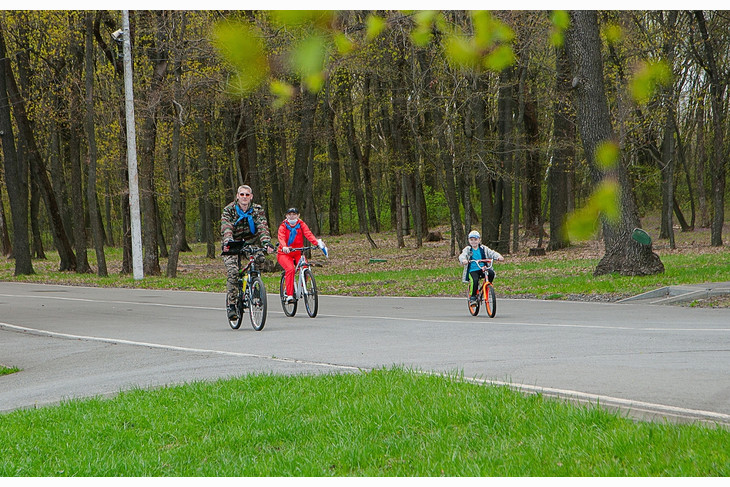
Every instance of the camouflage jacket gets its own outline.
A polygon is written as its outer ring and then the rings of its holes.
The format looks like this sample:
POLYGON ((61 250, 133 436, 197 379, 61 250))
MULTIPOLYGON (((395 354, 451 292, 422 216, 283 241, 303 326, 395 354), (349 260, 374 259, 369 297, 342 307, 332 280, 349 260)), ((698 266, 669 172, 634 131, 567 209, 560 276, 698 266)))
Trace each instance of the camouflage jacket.
POLYGON ((245 240, 247 244, 255 244, 258 240, 263 247, 271 244, 271 238, 267 220, 263 208, 257 204, 252 204, 252 214, 256 232, 252 234, 249 227, 249 223, 247 218, 243 218, 239 220, 239 216, 236 210, 236 202, 234 201, 226 206, 222 211, 221 224, 221 236, 223 241, 229 238, 236 240, 245 240))

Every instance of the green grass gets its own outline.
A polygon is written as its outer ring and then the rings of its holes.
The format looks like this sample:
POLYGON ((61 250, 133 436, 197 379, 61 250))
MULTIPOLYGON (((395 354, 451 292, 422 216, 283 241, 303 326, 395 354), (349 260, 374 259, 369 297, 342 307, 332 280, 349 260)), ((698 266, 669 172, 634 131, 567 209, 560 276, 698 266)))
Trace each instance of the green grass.
MULTIPOLYGON (((495 283, 498 294, 508 297, 530 295, 544 299, 568 299, 571 295, 600 294, 632 295, 669 285, 730 281, 730 252, 710 255, 667 255, 662 257, 665 267, 664 274, 649 276, 623 276, 615 274, 593 277, 593 271, 598 261, 593 259, 555 260, 547 259, 535 262, 499 263, 494 266, 497 276, 495 283)), ((457 266, 438 269, 389 270, 342 274, 324 274, 315 268, 318 286, 324 293, 372 296, 378 295, 439 296, 457 296, 463 294, 465 285, 460 282, 462 268, 457 266)))
POLYGON ((0 376, 7 375, 14 373, 19 371, 19 369, 15 367, 7 367, 0 365, 0 376))
MULTIPOLYGON (((622 276, 615 274, 594 277, 593 272, 599 259, 585 258, 568 259, 562 258, 516 259, 496 264, 495 288, 500 296, 526 296, 544 299, 569 299, 578 295, 611 295, 623 297, 670 285, 725 281, 730 281, 730 252, 699 254, 689 252, 661 256, 666 272, 651 276, 622 276)), ((424 258, 411 250, 407 255, 389 259, 386 263, 368 264, 368 256, 357 256, 355 266, 348 260, 328 262, 322 267, 315 267, 314 271, 320 293, 365 296, 387 295, 396 296, 462 296, 466 286, 460 281, 462 269, 455 257, 435 259, 424 258)), ((219 259, 206 259, 204 245, 193 245, 194 252, 181 254, 181 262, 188 267, 175 278, 160 276, 147 276, 141 281, 110 271, 109 277, 58 271, 58 258, 56 252, 48 252, 48 261, 34 260, 35 275, 13 277, 13 261, 0 261, 0 280, 23 282, 51 283, 113 287, 192 290, 223 293, 225 289, 223 267, 219 259)), ((263 274, 264 282, 268 292, 278 292, 279 272, 263 274)), ((118 249, 109 248, 107 262, 121 261, 121 251, 118 249)), ((95 266, 95 253, 89 252, 89 262, 95 266)))
POLYGON ((116 398, 66 402, 59 406, 17 411, 0 417, 0 476, 726 476, 730 474, 730 432, 723 428, 634 422, 596 407, 578 407, 540 396, 525 396, 508 388, 464 383, 457 376, 439 377, 396 369, 353 374, 284 377, 264 374, 214 382, 200 382, 146 392, 138 390, 120 393, 116 398))

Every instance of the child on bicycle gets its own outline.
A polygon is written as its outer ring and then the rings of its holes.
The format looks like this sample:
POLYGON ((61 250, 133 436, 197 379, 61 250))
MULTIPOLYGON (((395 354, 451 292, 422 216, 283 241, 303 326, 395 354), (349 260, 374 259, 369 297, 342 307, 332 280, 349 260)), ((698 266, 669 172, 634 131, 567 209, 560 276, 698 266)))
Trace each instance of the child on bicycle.
MULTIPOLYGON (((475 260, 491 259, 500 261, 504 260, 503 256, 498 252, 491 249, 485 245, 481 245, 481 237, 479 231, 473 230, 468 235, 469 245, 463 249, 458 258, 460 262, 464 267, 464 271, 462 277, 462 281, 470 283, 470 303, 476 302, 476 296, 478 288, 478 282, 483 272, 482 268, 486 266, 486 262, 469 262, 475 260)), ((491 267, 486 269, 488 281, 492 283, 495 276, 494 270, 491 267)))
POLYGON ((324 243, 321 239, 317 239, 304 221, 299 218, 299 211, 293 207, 287 210, 286 217, 279 226, 278 233, 279 249, 277 253, 277 260, 285 272, 286 298, 288 304, 294 302, 294 276, 296 265, 301 255, 301 251, 293 251, 292 248, 303 247, 305 237, 312 245, 317 246, 326 253, 326 247, 324 243))

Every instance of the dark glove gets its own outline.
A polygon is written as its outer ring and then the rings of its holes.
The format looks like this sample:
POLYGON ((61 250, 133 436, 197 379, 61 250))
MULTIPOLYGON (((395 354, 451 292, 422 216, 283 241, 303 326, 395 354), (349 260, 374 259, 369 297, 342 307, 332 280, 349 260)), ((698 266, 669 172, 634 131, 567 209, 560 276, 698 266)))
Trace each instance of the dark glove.
POLYGON ((228 238, 224 240, 221 247, 222 248, 222 252, 228 252, 230 249, 229 244, 234 240, 230 238, 228 238))

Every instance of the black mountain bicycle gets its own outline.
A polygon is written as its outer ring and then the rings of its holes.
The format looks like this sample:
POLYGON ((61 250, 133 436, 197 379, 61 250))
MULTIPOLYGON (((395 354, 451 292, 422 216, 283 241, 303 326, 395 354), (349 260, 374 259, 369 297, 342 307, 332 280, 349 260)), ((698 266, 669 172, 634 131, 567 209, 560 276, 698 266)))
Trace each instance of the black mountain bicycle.
POLYGON ((242 241, 230 241, 223 248, 222 255, 236 255, 238 259, 238 269, 237 296, 235 304, 237 313, 237 319, 228 321, 231 328, 238 329, 241 325, 245 309, 249 309, 249 315, 252 326, 256 331, 261 331, 264 327, 267 315, 267 299, 264 284, 257 266, 264 257, 265 249, 247 245, 242 241))

